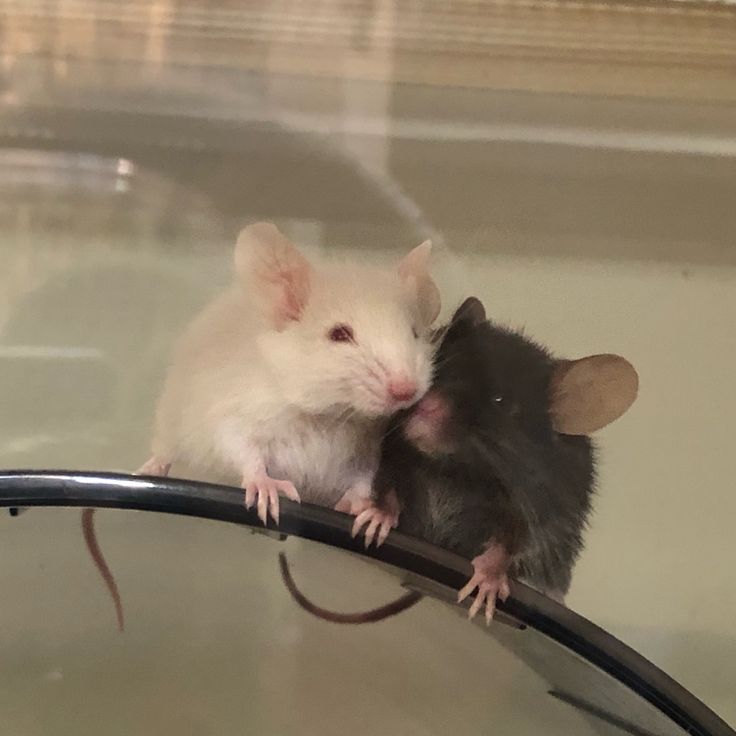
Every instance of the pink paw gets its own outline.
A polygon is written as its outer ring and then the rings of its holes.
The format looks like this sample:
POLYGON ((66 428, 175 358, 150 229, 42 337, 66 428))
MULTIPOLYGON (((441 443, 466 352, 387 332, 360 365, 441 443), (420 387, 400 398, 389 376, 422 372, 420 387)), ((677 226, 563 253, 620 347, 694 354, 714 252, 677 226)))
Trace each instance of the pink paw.
POLYGON ((468 614, 471 619, 485 606, 485 614, 486 622, 490 623, 495 612, 496 598, 505 601, 510 594, 510 590, 507 576, 503 573, 494 577, 489 577, 483 574, 476 573, 458 594, 458 602, 462 601, 477 588, 478 592, 468 614))
POLYGON ((381 546, 387 537, 391 529, 396 527, 398 523, 398 515, 391 512, 386 512, 373 505, 362 512, 357 516, 352 529, 352 536, 355 537, 363 526, 368 524, 365 533, 365 548, 368 548, 372 543, 378 531, 378 536, 376 542, 376 547, 381 546))
POLYGON ((244 481, 243 486, 245 493, 245 505, 249 510, 256 504, 259 518, 265 526, 269 513, 278 526, 279 520, 279 493, 296 502, 300 502, 300 497, 294 485, 289 481, 273 479, 265 474, 251 481, 244 481))
POLYGON ((367 509, 371 507, 372 503, 369 495, 364 495, 361 491, 351 488, 342 496, 333 509, 339 512, 356 516, 367 509))
POLYGON ((380 547, 385 541, 390 531, 398 525, 400 510, 398 500, 395 493, 391 491, 385 499, 385 509, 372 505, 359 513, 356 518, 351 533, 354 538, 364 525, 368 524, 365 533, 365 549, 371 545, 377 532, 376 546, 380 547))
POLYGON ((474 574, 469 581, 458 593, 458 603, 461 602, 477 589, 476 597, 469 610, 468 615, 471 620, 485 605, 485 618, 488 625, 492 619, 495 611, 497 598, 504 602, 510 594, 509 580, 506 572, 508 557, 504 549, 499 545, 491 545, 487 551, 473 559, 474 574))
POLYGON ((172 464, 160 460, 154 456, 144 463, 135 473, 135 475, 141 475, 163 477, 167 477, 172 464))

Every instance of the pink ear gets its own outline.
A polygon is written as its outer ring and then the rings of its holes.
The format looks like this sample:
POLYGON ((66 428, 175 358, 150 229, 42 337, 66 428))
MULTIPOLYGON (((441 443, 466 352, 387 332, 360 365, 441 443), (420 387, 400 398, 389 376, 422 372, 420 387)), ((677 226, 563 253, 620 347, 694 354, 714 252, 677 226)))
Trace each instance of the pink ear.
POLYGON ((439 290, 429 272, 429 260, 431 252, 431 241, 427 240, 412 250, 400 263, 398 267, 399 276, 412 291, 417 301, 420 316, 426 327, 431 325, 437 317, 441 309, 441 298, 439 290))
POLYGON ((235 250, 235 265, 238 276, 246 285, 255 301, 269 322, 278 330, 284 329, 289 322, 301 319, 310 295, 312 269, 309 263, 293 244, 272 223, 257 223, 244 228, 239 235, 235 250))
POLYGON ((637 397, 639 381, 637 372, 629 362, 618 355, 602 354, 571 361, 558 361, 553 375, 550 390, 550 412, 555 430, 563 434, 576 435, 589 434, 602 428, 614 421, 626 412, 637 397))

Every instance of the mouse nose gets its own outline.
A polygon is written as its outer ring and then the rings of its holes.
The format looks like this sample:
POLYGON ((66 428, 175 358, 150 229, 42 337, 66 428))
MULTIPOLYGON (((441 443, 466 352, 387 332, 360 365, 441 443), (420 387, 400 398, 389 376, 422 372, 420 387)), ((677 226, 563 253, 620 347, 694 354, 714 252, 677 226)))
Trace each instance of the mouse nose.
POLYGON ((408 402, 414 399, 417 393, 417 385, 415 381, 406 377, 399 377, 390 379, 388 387, 388 391, 391 398, 398 402, 408 402))

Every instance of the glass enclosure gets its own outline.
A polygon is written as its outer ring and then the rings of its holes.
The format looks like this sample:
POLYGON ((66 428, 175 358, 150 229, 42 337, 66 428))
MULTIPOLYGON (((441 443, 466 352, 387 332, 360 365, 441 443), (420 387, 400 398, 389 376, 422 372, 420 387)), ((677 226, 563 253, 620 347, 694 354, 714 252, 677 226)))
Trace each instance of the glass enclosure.
MULTIPOLYGON (((480 296, 493 319, 520 327, 564 357, 614 351, 627 357, 640 372, 640 398, 628 414, 596 437, 601 454, 595 513, 567 603, 664 669, 731 724, 736 723, 736 587, 732 522, 736 515, 730 455, 736 393, 730 387, 736 348, 736 208, 736 7, 728 3, 652 0, 641 2, 410 2, 208 2, 204 0, 0 0, 0 467, 131 472, 147 457, 153 411, 173 341, 206 301, 231 279, 232 250, 239 228, 258 219, 270 219, 308 251, 330 251, 390 262, 427 237, 434 241, 433 271, 443 294, 443 318, 468 294, 480 296)), ((678 728, 626 689, 535 630, 464 625, 460 611, 431 599, 380 627, 330 627, 301 613, 284 593, 275 561, 280 545, 235 526, 117 509, 99 512, 100 535, 123 592, 130 627, 122 638, 115 632, 106 591, 84 553, 77 510, 39 508, 2 521, 0 579, 4 591, 0 709, 12 735, 75 733, 363 733, 427 734, 514 727, 514 733, 617 733, 635 723, 634 733, 676 734, 678 728), (569 666, 568 680, 543 668, 569 666), (581 681, 604 683, 584 692, 581 681)), ((285 543, 303 586, 325 603, 351 610, 395 596, 397 572, 343 552, 292 537, 285 543)), ((224 481, 177 466, 175 476, 224 481)))
MULTIPOLYGON (((463 622, 458 610, 431 600, 379 626, 334 627, 302 613, 279 585, 275 548, 285 545, 237 527, 203 520, 121 511, 100 512, 99 530, 116 572, 130 623, 123 637, 116 632, 105 590, 90 572, 79 530, 79 513, 68 509, 33 509, 17 519, 2 516, 2 533, 16 552, 3 560, 5 599, 2 666, 4 729, 11 734, 247 733, 292 734, 372 733, 378 726, 407 734, 482 733, 491 725, 517 733, 578 734, 619 733, 604 722, 549 694, 547 681, 523 661, 523 657, 552 659, 561 655, 532 630, 520 631, 498 624, 492 638, 480 627, 463 622), (26 543, 30 534, 46 541, 32 548, 26 543)), ((310 543, 291 539, 284 547, 301 582, 316 598, 360 609, 395 597, 398 587, 392 576, 360 559, 310 543)), ((617 713, 659 735, 684 733, 629 692, 582 663, 570 659, 568 681, 590 685, 590 677, 602 678, 595 689, 617 713)))
POLYGON ((404 733, 486 732, 490 725, 517 733, 732 734, 731 730, 698 701, 646 661, 587 621, 521 585, 490 627, 469 621, 454 601, 457 582, 464 579, 467 561, 401 534, 392 535, 382 550, 353 555, 362 545, 349 537, 350 520, 318 507, 286 507, 279 532, 213 521, 254 523, 233 488, 199 483, 56 471, 52 473, 8 473, 0 475, 0 502, 12 511, 2 517, 2 531, 10 552, 4 563, 5 606, 2 674, 5 722, 12 733, 221 733, 339 733, 347 727, 359 733, 374 733, 378 713, 385 728, 404 733), (401 585, 423 595, 417 606, 378 624, 342 627, 316 618, 298 608, 277 574, 276 553, 284 553, 306 593, 329 606, 366 610, 396 597, 401 585), (96 506, 111 506, 98 512, 98 533, 114 566, 127 623, 123 632, 116 631, 107 594, 95 581, 81 541, 79 509, 47 506, 96 506), (28 540, 44 540, 30 550, 28 540), (131 509, 165 512, 140 514, 131 509))

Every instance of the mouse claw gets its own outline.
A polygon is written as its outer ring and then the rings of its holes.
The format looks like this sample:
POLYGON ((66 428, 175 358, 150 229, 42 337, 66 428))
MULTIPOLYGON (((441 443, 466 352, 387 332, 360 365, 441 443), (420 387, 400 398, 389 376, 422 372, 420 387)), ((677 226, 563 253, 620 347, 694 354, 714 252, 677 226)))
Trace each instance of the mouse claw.
POLYGON ((476 596, 468 611, 468 618, 472 620, 485 606, 485 621, 489 625, 495 613, 497 598, 504 600, 508 597, 508 584, 500 578, 490 579, 474 576, 458 595, 458 602, 461 602, 477 588, 476 596))
POLYGON ((397 525, 397 521, 392 524, 382 524, 379 532, 377 541, 375 546, 380 547, 384 543, 390 532, 393 527, 394 529, 397 525))
POLYGON ((477 589, 476 597, 469 609, 468 614, 469 619, 473 619, 481 609, 485 608, 485 616, 486 624, 490 624, 495 612, 497 598, 504 602, 510 595, 510 587, 506 571, 508 557, 503 547, 494 544, 490 546, 486 552, 476 557, 472 562, 474 570, 474 574, 468 582, 458 593, 458 604, 464 600, 477 589))
POLYGON ((245 493, 245 505, 248 510, 252 508, 256 501, 257 493, 258 493, 255 484, 251 483, 247 483, 244 487, 245 493))
POLYGON ((249 510, 256 504, 258 517, 265 526, 267 522, 269 513, 278 526, 280 519, 280 510, 279 493, 296 502, 300 502, 300 497, 293 484, 289 481, 277 480, 265 476, 254 481, 244 483, 245 497, 245 505, 249 510))
POLYGON ((356 537, 362 527, 367 524, 368 525, 365 531, 365 540, 364 545, 367 550, 375 539, 376 545, 379 548, 385 541, 392 528, 396 527, 398 523, 398 512, 393 511, 386 511, 374 506, 372 506, 362 512, 357 516, 353 525, 351 534, 353 538, 356 537))
POLYGON ((257 515, 265 527, 267 523, 269 507, 275 521, 278 516, 278 498, 276 498, 276 506, 270 505, 270 493, 268 489, 259 489, 257 504, 257 515))

